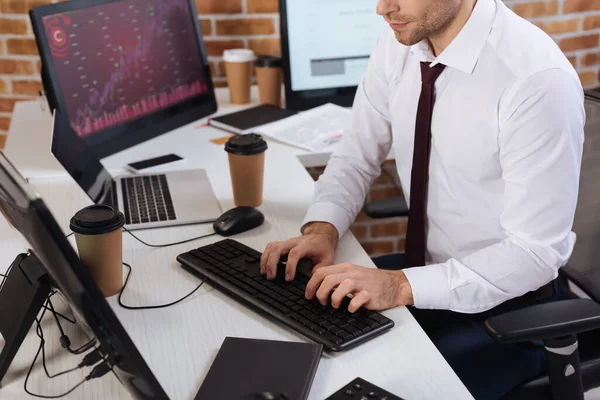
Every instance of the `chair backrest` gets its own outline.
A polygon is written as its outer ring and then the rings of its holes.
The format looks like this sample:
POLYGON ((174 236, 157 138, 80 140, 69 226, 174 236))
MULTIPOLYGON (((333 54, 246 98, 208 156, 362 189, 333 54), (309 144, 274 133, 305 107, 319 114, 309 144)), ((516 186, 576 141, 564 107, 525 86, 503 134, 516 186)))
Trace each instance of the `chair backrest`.
POLYGON ((575 281, 577 285, 593 299, 600 302, 600 92, 586 92, 585 106, 587 117, 585 129, 585 138, 578 203, 575 216, 573 229, 577 236, 577 241, 572 255, 565 270, 566 274, 575 281))

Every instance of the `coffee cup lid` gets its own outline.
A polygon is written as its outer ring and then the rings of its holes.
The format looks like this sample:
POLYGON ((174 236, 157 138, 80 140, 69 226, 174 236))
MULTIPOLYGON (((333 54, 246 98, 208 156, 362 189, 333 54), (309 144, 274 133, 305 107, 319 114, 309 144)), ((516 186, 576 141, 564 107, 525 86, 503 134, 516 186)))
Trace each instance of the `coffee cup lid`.
POLYGON ((122 228, 125 222, 124 214, 107 205, 92 205, 77 212, 71 219, 70 224, 70 228, 73 232, 85 235, 99 235, 109 233, 121 228, 122 228))
POLYGON ((266 142, 261 135, 250 133, 252 134, 238 135, 234 136, 230 138, 227 142, 225 146, 225 150, 229 153, 239 155, 254 155, 262 153, 266 151, 268 147, 266 142))
POLYGON ((249 49, 230 49, 224 51, 223 56, 223 60, 226 62, 250 62, 255 60, 255 56, 253 51, 249 49))
POLYGON ((256 60, 255 64, 257 67, 270 68, 281 68, 282 66, 282 61, 281 57, 273 55, 259 55, 256 60))

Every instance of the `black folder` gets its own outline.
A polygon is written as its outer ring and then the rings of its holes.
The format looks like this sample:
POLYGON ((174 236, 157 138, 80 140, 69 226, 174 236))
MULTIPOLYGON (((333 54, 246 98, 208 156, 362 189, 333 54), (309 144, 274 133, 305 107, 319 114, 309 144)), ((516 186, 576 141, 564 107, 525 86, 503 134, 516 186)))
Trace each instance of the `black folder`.
POLYGON ((274 399, 307 400, 318 366, 323 348, 320 344, 264 340, 226 337, 209 371, 194 400, 247 400, 268 398, 272 395, 274 399))

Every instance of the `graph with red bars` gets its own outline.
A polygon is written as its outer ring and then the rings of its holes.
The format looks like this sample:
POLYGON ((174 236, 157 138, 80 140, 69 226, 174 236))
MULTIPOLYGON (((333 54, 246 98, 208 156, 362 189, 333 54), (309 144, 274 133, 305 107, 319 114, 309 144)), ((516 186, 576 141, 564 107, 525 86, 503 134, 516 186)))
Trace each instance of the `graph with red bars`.
POLYGON ((46 17, 44 23, 61 92, 72 127, 82 137, 93 135, 107 128, 127 122, 197 96, 207 91, 204 65, 188 0, 124 0, 46 17))

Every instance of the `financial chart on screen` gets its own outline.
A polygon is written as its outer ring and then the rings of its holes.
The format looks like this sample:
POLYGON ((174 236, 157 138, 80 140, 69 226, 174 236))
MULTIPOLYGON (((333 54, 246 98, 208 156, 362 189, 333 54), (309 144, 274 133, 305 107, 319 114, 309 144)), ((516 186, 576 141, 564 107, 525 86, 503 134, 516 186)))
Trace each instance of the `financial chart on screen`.
POLYGON ((93 135, 107 128, 124 123, 184 101, 207 91, 203 61, 188 0, 124 0, 47 17, 43 20, 67 114, 74 130, 82 137, 93 135))

